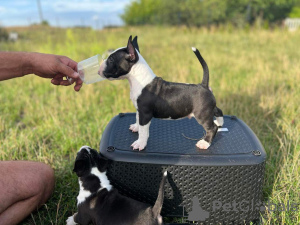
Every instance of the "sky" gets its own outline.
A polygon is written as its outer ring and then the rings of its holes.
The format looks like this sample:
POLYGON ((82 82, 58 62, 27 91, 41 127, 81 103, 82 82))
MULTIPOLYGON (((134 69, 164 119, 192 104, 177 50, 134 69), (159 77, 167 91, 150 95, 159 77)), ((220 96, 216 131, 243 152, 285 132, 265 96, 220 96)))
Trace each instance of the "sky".
MULTIPOLYGON (((119 15, 123 13, 125 6, 129 4, 132 0, 40 0, 41 4, 43 19, 48 21, 53 26, 67 27, 72 26, 91 26, 96 29, 100 29, 104 26, 111 25, 123 25, 123 23, 119 16, 119 15)), ((0 26, 26 26, 35 23, 39 23, 40 19, 37 0, 0 0, 0 26)))

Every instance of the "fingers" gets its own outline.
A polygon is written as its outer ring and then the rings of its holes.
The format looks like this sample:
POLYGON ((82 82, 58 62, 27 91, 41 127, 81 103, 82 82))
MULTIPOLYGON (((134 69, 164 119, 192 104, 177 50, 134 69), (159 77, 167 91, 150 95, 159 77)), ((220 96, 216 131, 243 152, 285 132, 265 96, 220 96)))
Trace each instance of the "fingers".
POLYGON ((74 89, 75 91, 79 91, 81 89, 83 82, 79 77, 79 74, 75 71, 77 71, 77 62, 74 61, 65 56, 61 56, 60 58, 60 62, 58 66, 58 70, 59 74, 56 75, 51 81, 51 83, 55 85, 59 85, 68 86, 74 83, 75 83, 74 89), (65 80, 64 77, 70 78, 66 80, 65 80))
POLYGON ((76 62, 73 60, 65 56, 62 56, 61 58, 61 62, 66 65, 70 67, 75 71, 77 71, 77 62, 76 62))
POLYGON ((75 82, 73 80, 71 84, 68 80, 64 80, 60 82, 60 85, 65 86, 69 86, 73 83, 75 82))
POLYGON ((75 83, 74 90, 78 92, 81 88, 83 83, 83 81, 79 78, 75 80, 76 79, 72 79, 72 80, 71 84, 68 80, 64 80, 64 76, 65 77, 63 74, 59 74, 55 76, 51 81, 52 84, 57 85, 68 86, 74 83, 75 83))
POLYGON ((73 78, 71 82, 68 80, 64 80, 64 77, 66 77, 62 74, 57 74, 51 81, 51 83, 55 85, 59 85, 68 86, 74 83, 75 81, 73 78))
POLYGON ((74 83, 74 79, 72 78, 66 77, 68 81, 70 84, 74 83))
POLYGON ((53 79, 52 77, 51 83, 55 85, 60 85, 60 82, 63 81, 63 76, 61 75, 56 75, 53 79))
POLYGON ((71 67, 74 71, 77 71, 77 62, 73 61, 74 60, 69 59, 67 66, 71 67))
POLYGON ((83 83, 84 82, 80 79, 78 79, 77 78, 76 83, 74 87, 74 90, 78 92, 81 88, 83 83))
POLYGON ((66 76, 68 76, 70 78, 77 79, 79 78, 79 74, 70 67, 62 63, 60 63, 58 67, 58 72, 65 75, 66 76))

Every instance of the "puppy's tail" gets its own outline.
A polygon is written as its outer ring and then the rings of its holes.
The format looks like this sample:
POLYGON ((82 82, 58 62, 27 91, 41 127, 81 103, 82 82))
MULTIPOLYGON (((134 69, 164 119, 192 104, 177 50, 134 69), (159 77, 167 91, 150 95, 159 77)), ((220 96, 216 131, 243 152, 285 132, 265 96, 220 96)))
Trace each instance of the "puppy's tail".
POLYGON ((209 70, 207 65, 205 61, 201 55, 199 51, 199 50, 194 47, 192 47, 193 52, 194 52, 202 66, 203 70, 203 76, 202 85, 207 88, 210 86, 208 86, 209 82, 209 70))
POLYGON ((168 173, 166 170, 163 175, 163 177, 160 184, 158 196, 154 206, 153 205, 152 211, 155 219, 156 218, 160 215, 160 213, 162 208, 164 197, 164 187, 168 173))

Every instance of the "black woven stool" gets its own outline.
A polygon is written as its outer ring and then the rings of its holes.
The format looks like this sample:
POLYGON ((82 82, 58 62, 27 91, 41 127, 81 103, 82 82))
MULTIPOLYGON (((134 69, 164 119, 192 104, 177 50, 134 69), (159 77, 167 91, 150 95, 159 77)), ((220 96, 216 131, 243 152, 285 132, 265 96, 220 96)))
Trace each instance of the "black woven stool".
POLYGON ((168 170, 169 174, 168 181, 165 187, 165 198, 162 212, 162 216, 173 217, 184 217, 188 220, 198 221, 198 224, 248 224, 252 222, 258 223, 260 216, 262 191, 266 154, 259 140, 248 126, 242 121, 234 116, 224 116, 224 127, 229 131, 219 131, 208 150, 200 150, 194 145, 204 134, 204 129, 194 119, 170 120, 153 119, 150 128, 150 135, 146 149, 140 152, 132 150, 130 146, 138 137, 138 133, 132 133, 129 129, 129 125, 135 123, 135 113, 126 113, 114 117, 107 126, 103 134, 100 145, 100 151, 103 155, 112 160, 107 174, 113 185, 123 194, 137 200, 153 205, 156 199, 163 171, 168 170))

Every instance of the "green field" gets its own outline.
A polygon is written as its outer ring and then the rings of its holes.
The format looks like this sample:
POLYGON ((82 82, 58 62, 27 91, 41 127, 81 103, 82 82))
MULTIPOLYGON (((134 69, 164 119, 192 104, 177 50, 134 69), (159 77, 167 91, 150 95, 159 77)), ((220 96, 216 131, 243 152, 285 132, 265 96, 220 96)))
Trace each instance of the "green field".
MULTIPOLYGON (((107 29, 102 31, 61 29, 32 27, 18 30, 22 38, 15 43, 0 42, 0 50, 17 51, 32 51, 65 55, 75 60, 79 61, 99 53, 126 45, 129 35, 138 35, 141 53, 155 73, 169 81, 193 83, 199 83, 202 79, 202 70, 190 47, 195 46, 200 50, 210 69, 210 85, 213 89, 219 107, 228 115, 235 115, 245 121, 259 137, 268 155, 264 188, 264 200, 278 204, 290 202, 300 203, 300 107, 300 53, 299 49, 300 39, 300 32, 290 32, 281 29, 269 30, 250 29, 244 30, 235 30, 231 28, 205 29, 178 27, 145 27, 107 29)), ((89 85, 84 85, 81 91, 77 93, 70 87, 54 86, 47 80, 31 75, 22 78, 0 82, 0 160, 31 160, 43 162, 49 165, 56 171, 56 185, 55 192, 47 204, 31 215, 22 225, 40 224, 44 225, 55 224, 65 224, 65 220, 76 211, 76 197, 79 189, 76 175, 72 173, 74 159, 79 148, 83 145, 88 145, 97 149, 104 129, 111 118, 121 112, 135 112, 129 96, 129 86, 127 81, 104 81, 89 85)), ((268 212, 264 215, 264 224, 300 224, 300 204, 297 212, 268 212)))

